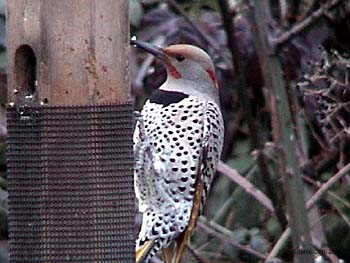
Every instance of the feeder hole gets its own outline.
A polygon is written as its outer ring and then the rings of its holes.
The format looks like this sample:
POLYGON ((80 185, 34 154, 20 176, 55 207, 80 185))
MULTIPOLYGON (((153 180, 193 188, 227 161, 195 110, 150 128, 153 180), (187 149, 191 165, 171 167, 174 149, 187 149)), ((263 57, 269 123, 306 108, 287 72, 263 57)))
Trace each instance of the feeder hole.
POLYGON ((22 45, 16 50, 15 55, 15 78, 16 84, 15 86, 18 90, 20 95, 31 95, 35 93, 36 89, 37 73, 36 69, 37 65, 37 60, 34 52, 32 48, 28 45, 22 45))

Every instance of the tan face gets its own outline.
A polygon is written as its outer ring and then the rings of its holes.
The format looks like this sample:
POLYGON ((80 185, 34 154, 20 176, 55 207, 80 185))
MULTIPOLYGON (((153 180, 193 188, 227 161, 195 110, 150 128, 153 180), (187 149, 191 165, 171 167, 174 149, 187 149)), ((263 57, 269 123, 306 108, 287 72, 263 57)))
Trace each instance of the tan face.
POLYGON ((174 45, 164 48, 158 47, 148 43, 136 40, 131 40, 130 44, 137 46, 154 55, 164 63, 167 69, 168 77, 172 80, 179 80, 195 82, 197 87, 205 87, 210 89, 212 88, 217 89, 218 87, 214 66, 208 54, 200 48, 190 45, 182 44, 174 45))
POLYGON ((204 80, 209 79, 217 88, 217 82, 215 74, 215 70, 211 59, 208 54, 201 49, 197 47, 190 45, 173 45, 166 48, 162 49, 166 57, 165 62, 169 72, 173 78, 178 79, 182 78, 187 79, 193 79, 204 80))

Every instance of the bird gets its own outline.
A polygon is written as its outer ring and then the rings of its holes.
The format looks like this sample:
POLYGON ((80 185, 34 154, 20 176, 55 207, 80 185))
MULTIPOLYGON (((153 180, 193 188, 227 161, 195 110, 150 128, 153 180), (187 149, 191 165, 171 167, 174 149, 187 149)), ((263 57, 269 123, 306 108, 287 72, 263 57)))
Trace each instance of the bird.
POLYGON ((138 203, 138 209, 142 214, 142 223, 136 243, 136 262, 148 263, 158 251, 162 250, 164 261, 168 263, 179 263, 196 225, 197 220, 205 205, 221 154, 224 136, 224 124, 220 108, 218 83, 213 62, 208 54, 198 47, 186 44, 178 44, 162 47, 134 39, 130 41, 131 44, 155 56, 165 66, 167 73, 167 79, 160 87, 153 92, 136 117, 136 123, 133 137, 135 162, 134 173, 134 181, 135 193, 138 203))

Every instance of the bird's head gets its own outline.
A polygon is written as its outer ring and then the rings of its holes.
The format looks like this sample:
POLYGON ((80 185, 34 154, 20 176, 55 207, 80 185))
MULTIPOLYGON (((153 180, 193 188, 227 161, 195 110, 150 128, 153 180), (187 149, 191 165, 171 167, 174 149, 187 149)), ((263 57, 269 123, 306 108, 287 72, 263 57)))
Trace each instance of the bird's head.
POLYGON ((165 48, 159 47, 148 43, 135 40, 131 40, 131 44, 135 45, 140 48, 154 55, 163 63, 166 68, 168 77, 168 82, 173 84, 177 83, 186 83, 195 82, 198 89, 206 89, 206 92, 212 88, 212 92, 217 93, 218 85, 213 63, 209 55, 203 50, 193 45, 181 44, 171 45, 165 48))

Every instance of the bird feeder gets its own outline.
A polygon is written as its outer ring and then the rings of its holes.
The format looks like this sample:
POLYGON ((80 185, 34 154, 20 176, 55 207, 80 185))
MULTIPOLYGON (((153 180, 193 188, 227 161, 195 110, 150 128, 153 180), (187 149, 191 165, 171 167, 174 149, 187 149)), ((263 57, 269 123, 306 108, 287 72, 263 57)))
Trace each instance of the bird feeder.
POLYGON ((9 197, 10 263, 87 262, 101 263, 122 262, 134 262, 134 213, 132 126, 132 105, 129 99, 129 85, 127 64, 129 29, 127 0, 30 0, 7 1, 8 79, 8 167, 9 197))

